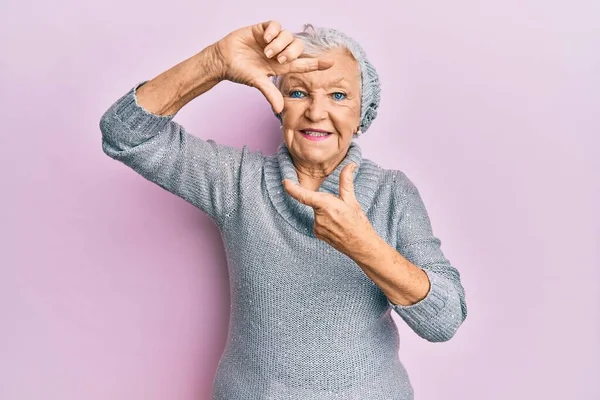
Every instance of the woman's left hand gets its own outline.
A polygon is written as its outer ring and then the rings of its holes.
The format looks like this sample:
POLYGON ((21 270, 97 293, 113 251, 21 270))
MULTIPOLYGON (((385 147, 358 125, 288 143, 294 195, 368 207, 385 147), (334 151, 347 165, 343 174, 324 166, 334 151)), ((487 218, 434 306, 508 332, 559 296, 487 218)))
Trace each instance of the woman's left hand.
POLYGON ((357 199, 355 195, 353 181, 353 173, 357 164, 351 163, 344 167, 340 175, 339 197, 326 193, 312 191, 302 187, 287 179, 282 182, 287 193, 300 202, 313 208, 315 213, 314 232, 316 237, 326 242, 339 251, 349 256, 354 252, 365 250, 365 246, 369 246, 370 240, 376 233, 357 199))

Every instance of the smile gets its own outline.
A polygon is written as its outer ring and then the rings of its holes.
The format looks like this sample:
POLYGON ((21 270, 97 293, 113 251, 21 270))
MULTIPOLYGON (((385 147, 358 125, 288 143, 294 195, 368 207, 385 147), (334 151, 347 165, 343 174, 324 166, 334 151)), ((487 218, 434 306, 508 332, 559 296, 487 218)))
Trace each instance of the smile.
POLYGON ((305 138, 309 140, 316 141, 320 141, 324 140, 329 137, 331 133, 325 131, 319 130, 312 130, 306 129, 308 130, 301 130, 299 131, 301 135, 305 138))

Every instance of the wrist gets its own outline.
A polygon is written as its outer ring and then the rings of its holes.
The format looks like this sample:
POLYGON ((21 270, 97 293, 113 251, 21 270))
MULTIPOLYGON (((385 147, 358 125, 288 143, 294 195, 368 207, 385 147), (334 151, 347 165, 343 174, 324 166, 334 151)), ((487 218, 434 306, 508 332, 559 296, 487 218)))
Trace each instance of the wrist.
POLYGON ((379 257, 390 247, 378 234, 371 225, 369 228, 364 230, 356 244, 352 248, 350 257, 354 259, 357 263, 362 264, 367 263, 375 258, 379 257))
POLYGON ((219 46, 219 42, 215 42, 207 47, 205 50, 207 56, 203 57, 208 65, 204 67, 210 71, 211 77, 218 82, 226 80, 227 63, 219 46))

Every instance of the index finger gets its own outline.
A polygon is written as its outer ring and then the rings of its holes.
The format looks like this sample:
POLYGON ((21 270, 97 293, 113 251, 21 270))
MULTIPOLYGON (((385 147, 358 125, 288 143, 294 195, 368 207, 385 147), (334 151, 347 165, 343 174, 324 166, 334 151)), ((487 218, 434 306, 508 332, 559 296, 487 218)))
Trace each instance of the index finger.
POLYGON ((263 39, 264 39, 266 43, 270 43, 272 39, 276 37, 282 29, 282 27, 280 23, 276 21, 268 21, 262 23, 262 26, 264 30, 263 39))
POLYGON ((284 179, 282 183, 287 193, 301 203, 311 207, 315 209, 321 207, 322 205, 321 199, 326 196, 324 193, 315 192, 304 188, 294 183, 288 179, 284 179))
POLYGON ((331 59, 309 58, 298 58, 291 63, 282 65, 283 67, 287 67, 287 72, 300 73, 304 73, 313 71, 324 70, 331 68, 335 62, 331 59))

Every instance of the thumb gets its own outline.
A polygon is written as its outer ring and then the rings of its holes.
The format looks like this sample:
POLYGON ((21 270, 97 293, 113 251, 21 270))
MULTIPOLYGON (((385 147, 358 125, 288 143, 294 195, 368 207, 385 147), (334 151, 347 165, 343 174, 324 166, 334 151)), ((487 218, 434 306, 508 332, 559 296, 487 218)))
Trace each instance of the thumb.
POLYGON ((251 83, 251 85, 258 89, 263 95, 271 105, 275 113, 280 113, 283 109, 284 103, 282 94, 268 77, 263 77, 265 78, 260 78, 251 83))
POLYGON ((341 199, 345 202, 351 202, 356 200, 354 189, 354 172, 358 166, 354 163, 350 163, 344 167, 341 173, 340 179, 340 183, 339 194, 341 199))

